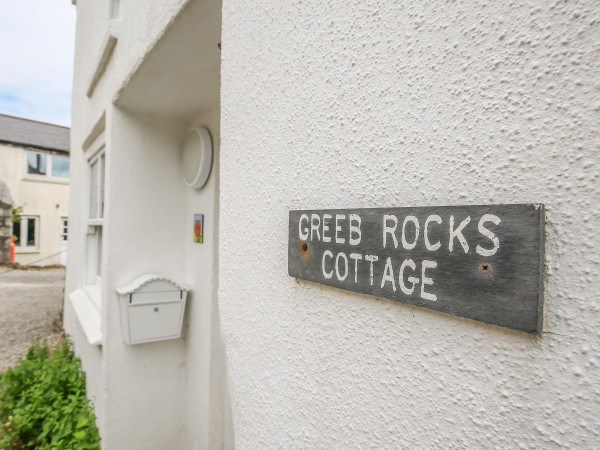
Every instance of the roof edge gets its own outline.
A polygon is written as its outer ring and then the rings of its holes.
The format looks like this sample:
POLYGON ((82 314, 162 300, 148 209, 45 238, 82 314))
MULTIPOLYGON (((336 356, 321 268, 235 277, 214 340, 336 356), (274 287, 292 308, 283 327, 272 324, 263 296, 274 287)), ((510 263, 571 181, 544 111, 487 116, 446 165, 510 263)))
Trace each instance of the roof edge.
POLYGON ((29 149, 30 148, 32 149, 53 152, 58 152, 63 153, 66 155, 70 155, 70 149, 66 149, 51 147, 47 147, 39 146, 27 143, 23 143, 19 142, 0 139, 0 144, 7 144, 29 149))
POLYGON ((58 127, 63 128, 70 130, 71 127, 66 126, 53 123, 40 121, 32 119, 6 114, 0 113, 0 116, 7 117, 19 120, 23 120, 36 123, 58 127))

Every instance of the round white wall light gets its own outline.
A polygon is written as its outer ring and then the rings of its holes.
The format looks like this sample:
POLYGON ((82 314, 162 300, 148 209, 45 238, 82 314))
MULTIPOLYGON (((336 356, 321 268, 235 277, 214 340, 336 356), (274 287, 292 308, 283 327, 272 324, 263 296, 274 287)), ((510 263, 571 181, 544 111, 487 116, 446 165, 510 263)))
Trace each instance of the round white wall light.
POLYGON ((189 130, 185 139, 182 150, 181 164, 184 180, 187 186, 198 189, 203 187, 207 181, 211 170, 213 155, 213 151, 211 135, 207 128, 203 127, 197 127, 189 130))

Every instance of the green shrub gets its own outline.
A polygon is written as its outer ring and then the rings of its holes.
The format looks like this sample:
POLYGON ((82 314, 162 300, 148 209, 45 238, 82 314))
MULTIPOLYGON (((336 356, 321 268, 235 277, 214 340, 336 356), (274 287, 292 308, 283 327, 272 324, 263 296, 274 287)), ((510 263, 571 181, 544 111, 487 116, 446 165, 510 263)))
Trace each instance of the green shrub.
POLYGON ((0 376, 0 450, 17 449, 99 449, 99 434, 95 424, 93 409, 86 397, 85 388, 85 374, 82 372, 79 359, 75 357, 70 342, 65 339, 51 352, 46 343, 34 342, 28 352, 25 359, 21 359, 16 367, 10 368, 0 376))

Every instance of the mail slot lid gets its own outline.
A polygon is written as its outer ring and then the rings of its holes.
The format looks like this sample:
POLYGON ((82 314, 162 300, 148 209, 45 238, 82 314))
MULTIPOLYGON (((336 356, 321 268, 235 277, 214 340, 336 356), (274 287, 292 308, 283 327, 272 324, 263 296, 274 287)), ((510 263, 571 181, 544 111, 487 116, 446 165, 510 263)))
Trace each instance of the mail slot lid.
POLYGON ((130 294, 129 303, 133 305, 136 304, 149 304, 171 302, 177 302, 182 301, 185 294, 185 292, 181 290, 174 290, 161 290, 141 292, 137 292, 130 294))
POLYGON ((174 302, 170 303, 131 306, 128 308, 129 336, 130 343, 137 343, 167 339, 178 338, 181 334, 182 318, 185 302, 174 302))

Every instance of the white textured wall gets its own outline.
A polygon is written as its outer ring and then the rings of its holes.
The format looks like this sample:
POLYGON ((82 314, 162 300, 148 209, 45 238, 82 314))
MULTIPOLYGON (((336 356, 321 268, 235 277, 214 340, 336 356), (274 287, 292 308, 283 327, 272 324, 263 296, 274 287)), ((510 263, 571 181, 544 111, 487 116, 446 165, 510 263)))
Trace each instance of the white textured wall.
POLYGON ((219 300, 231 387, 236 444, 241 448, 400 448, 597 447, 600 443, 600 333, 597 220, 599 216, 600 8, 595 0, 564 2, 502 1, 493 2, 359 1, 302 2, 264 1, 224 1, 223 17, 221 153, 220 281, 219 300), (545 328, 538 337, 389 301, 296 281, 287 275, 288 209, 515 203, 544 202, 548 210, 545 328))
POLYGON ((206 70, 205 60, 218 56, 220 4, 210 1, 171 0, 158 2, 122 1, 117 45, 93 94, 88 98, 86 93, 106 28, 106 11, 93 0, 77 0, 78 16, 72 128, 73 180, 71 216, 73 225, 72 254, 67 273, 66 296, 85 284, 87 192, 88 166, 82 150, 82 144, 104 112, 106 117, 106 169, 105 216, 103 228, 102 317, 102 347, 89 346, 68 299, 65 303, 65 328, 71 334, 86 371, 88 393, 95 401, 103 449, 188 449, 221 448, 227 437, 227 385, 217 309, 218 157, 219 152, 218 57, 215 75, 208 78, 188 76, 182 84, 176 77, 190 60, 206 70), (190 287, 182 339, 127 346, 122 340, 117 289, 148 272, 161 274, 190 287), (213 137, 216 159, 211 176, 202 192, 185 187, 180 168, 180 149, 187 130, 193 126, 208 126, 213 137), (205 243, 201 245, 192 242, 193 214, 205 213, 205 243), (211 27, 189 22, 197 18, 211 22, 211 27), (171 98, 174 93, 185 99, 185 105, 171 98), (217 93, 208 100, 203 93, 217 93), (205 51, 209 46, 213 53, 207 56, 205 51))
MULTIPOLYGON (((182 5, 183 0, 176 0, 161 3, 162 8, 133 1, 121 2, 120 12, 122 23, 130 25, 121 27, 118 42, 111 59, 91 98, 86 97, 89 82, 99 56, 100 48, 108 27, 108 8, 92 0, 78 0, 72 114, 71 143, 71 167, 69 259, 68 263, 65 292, 67 299, 65 303, 64 322, 65 330, 72 336, 77 354, 81 356, 83 368, 87 373, 87 393, 94 401, 99 426, 105 448, 111 448, 111 434, 122 436, 121 426, 115 433, 114 423, 110 418, 123 402, 134 408, 136 404, 123 395, 116 402, 107 386, 107 378, 111 371, 111 364, 107 363, 106 348, 89 345, 67 296, 85 283, 86 242, 88 202, 88 165, 81 146, 103 113, 108 115, 106 138, 110 147, 112 127, 110 123, 113 96, 124 80, 140 60, 182 5), (145 20, 134 27, 134 22, 143 16, 145 20)), ((114 308, 112 316, 116 322, 109 328, 105 319, 103 324, 105 335, 108 331, 116 344, 120 335, 118 316, 114 308)), ((109 285, 106 279, 104 285, 104 304, 116 308, 115 285, 109 285)), ((111 157, 110 151, 106 159, 109 166, 111 157)), ((107 198, 107 210, 111 207, 111 201, 107 198)), ((106 307, 103 312, 103 317, 108 317, 106 307)), ((135 413, 130 413, 129 417, 135 417, 135 413)), ((127 445, 127 441, 121 441, 122 445, 127 445)), ((131 423, 121 422, 126 426, 131 423)))

